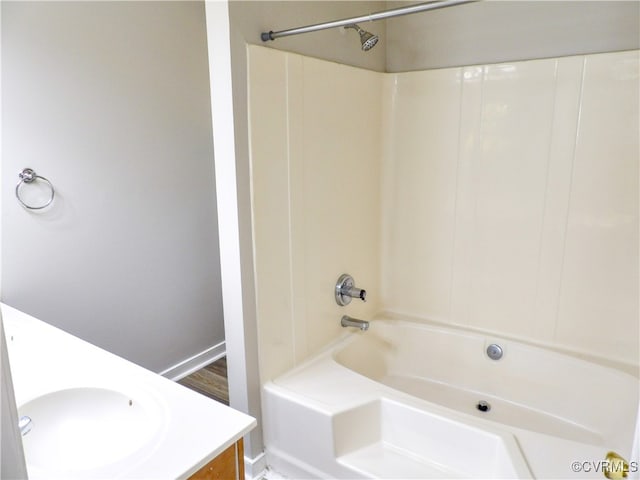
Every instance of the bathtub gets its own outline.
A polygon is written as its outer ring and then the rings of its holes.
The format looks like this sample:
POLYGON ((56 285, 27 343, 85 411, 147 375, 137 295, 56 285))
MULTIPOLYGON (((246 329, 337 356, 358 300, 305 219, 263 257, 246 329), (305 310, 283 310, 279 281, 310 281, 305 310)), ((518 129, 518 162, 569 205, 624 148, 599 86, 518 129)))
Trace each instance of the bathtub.
POLYGON ((638 438, 638 372, 620 370, 607 365, 520 342, 427 323, 382 316, 372 321, 368 332, 349 331, 315 357, 263 386, 264 429, 268 465, 291 478, 602 478, 607 452, 614 451, 630 461, 629 476, 638 478, 638 454, 633 450, 638 438), (503 355, 497 361, 486 355, 489 345, 499 345, 503 355))

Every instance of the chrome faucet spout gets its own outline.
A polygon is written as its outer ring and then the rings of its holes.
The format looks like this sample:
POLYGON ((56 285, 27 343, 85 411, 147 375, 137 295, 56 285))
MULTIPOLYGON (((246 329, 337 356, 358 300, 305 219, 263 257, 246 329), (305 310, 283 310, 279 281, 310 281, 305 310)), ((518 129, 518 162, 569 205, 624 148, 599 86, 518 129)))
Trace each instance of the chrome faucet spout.
POLYGON ((369 330, 369 322, 363 320, 357 319, 344 315, 341 319, 341 327, 353 327, 358 328, 363 331, 369 330))

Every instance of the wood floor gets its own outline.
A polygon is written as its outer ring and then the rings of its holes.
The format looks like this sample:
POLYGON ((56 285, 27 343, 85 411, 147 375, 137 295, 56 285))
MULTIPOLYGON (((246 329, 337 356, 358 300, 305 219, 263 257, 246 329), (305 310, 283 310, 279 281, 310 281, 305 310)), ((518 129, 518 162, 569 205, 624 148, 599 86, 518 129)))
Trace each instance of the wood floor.
POLYGON ((223 357, 212 363, 177 382, 182 385, 222 403, 229 405, 226 357, 223 357))

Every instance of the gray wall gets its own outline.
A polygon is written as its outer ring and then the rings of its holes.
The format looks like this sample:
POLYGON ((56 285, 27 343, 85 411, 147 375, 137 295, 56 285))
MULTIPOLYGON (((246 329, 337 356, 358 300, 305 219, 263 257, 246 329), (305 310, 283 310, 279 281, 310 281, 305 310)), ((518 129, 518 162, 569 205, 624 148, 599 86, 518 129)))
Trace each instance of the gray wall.
MULTIPOLYGON (((386 45, 383 41, 368 52, 361 52, 359 38, 355 31, 338 28, 281 38, 263 43, 259 33, 272 30, 277 31, 372 13, 388 9, 386 1, 260 1, 231 0, 229 4, 230 18, 235 39, 241 38, 244 42, 297 53, 309 56, 377 71, 385 71, 386 45)), ((386 22, 362 23, 360 27, 380 35, 383 39, 386 34, 386 22)))
MULTIPOLYGON (((484 1, 386 20, 387 48, 386 71, 395 72, 500 62, 635 49, 640 48, 640 1, 541 1, 520 0, 516 1, 484 1)), ((397 7, 416 2, 395 2, 388 2, 389 6, 397 7)))
POLYGON ((581 54, 640 49, 640 1, 547 1, 533 0, 495 1, 487 0, 369 23, 361 23, 362 27, 380 35, 381 40, 375 48, 365 53, 359 50, 355 32, 333 29, 287 37, 264 43, 260 39, 259 32, 272 30, 276 31, 396 8, 425 1, 257 1, 232 0, 229 5, 232 24, 246 42, 378 71, 397 72, 581 54))
MULTIPOLYGON (((162 371, 225 340, 221 297, 205 15, 202 2, 2 2, 2 301, 153 370, 162 371), (20 207, 13 195, 18 172, 27 165, 52 181, 58 195, 53 206, 36 214, 20 207)), ((30 186, 24 188, 25 195, 37 191, 30 186)))

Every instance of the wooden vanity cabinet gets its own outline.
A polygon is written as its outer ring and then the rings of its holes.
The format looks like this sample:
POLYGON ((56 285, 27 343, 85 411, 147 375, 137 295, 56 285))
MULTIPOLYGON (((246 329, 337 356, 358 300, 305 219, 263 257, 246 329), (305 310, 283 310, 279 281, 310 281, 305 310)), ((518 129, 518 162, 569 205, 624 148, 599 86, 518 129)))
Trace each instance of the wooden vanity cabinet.
POLYGON ((243 442, 241 438, 238 442, 232 445, 189 478, 189 480, 244 480, 244 465, 243 442))

